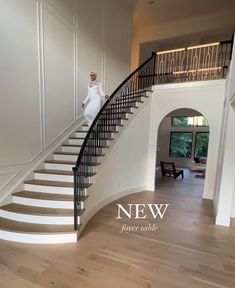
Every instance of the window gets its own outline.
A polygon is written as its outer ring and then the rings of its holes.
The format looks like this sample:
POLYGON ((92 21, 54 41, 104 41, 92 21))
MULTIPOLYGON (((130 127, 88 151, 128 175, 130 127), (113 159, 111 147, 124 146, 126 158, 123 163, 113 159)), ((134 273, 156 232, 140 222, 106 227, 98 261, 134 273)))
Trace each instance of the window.
POLYGON ((194 116, 190 117, 172 117, 171 120, 171 126, 174 127, 187 127, 191 126, 202 127, 207 127, 208 125, 207 119, 203 116, 194 116))
POLYGON ((197 132, 196 135, 195 146, 194 157, 198 157, 199 158, 203 157, 207 157, 208 148, 209 138, 209 132, 197 132))
POLYGON ((192 151, 192 147, 193 133, 191 132, 171 132, 170 135, 170 148, 169 155, 170 157, 174 157, 191 158, 192 151))

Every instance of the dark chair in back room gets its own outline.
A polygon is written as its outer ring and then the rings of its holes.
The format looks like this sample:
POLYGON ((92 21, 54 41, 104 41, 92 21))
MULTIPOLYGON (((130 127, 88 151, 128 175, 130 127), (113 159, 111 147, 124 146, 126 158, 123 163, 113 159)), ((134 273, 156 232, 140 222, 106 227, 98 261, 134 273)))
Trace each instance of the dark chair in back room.
POLYGON ((181 175, 183 180, 184 177, 184 171, 182 170, 177 169, 176 170, 175 165, 172 161, 172 163, 160 161, 162 162, 160 162, 161 166, 161 170, 162 176, 165 176, 176 179, 177 177, 181 175))

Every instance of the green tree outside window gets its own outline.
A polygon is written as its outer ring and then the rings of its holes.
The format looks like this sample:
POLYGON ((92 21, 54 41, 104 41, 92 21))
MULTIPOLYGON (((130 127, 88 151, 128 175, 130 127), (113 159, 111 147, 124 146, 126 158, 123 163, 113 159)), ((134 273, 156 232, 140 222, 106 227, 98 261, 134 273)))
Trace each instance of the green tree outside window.
POLYGON ((207 157, 208 150, 209 136, 209 132, 197 132, 196 135, 195 150, 195 154, 194 152, 195 157, 200 157, 198 158, 207 157))
POLYGON ((193 133, 191 132, 171 132, 170 137, 170 148, 169 155, 170 157, 174 157, 191 158, 192 150, 193 133))

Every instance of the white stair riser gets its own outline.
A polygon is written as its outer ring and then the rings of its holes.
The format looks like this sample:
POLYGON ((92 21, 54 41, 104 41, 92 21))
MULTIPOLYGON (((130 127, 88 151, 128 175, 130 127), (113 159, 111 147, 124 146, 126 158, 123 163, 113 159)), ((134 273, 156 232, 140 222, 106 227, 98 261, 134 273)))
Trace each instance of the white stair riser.
POLYGON ((54 170, 61 170, 68 171, 72 171, 72 169, 75 165, 76 164, 72 165, 65 164, 49 163, 45 163, 45 169, 54 170))
POLYGON ((80 132, 76 132, 72 135, 74 135, 74 137, 82 138, 85 139, 85 138, 87 134, 88 133, 80 132))
MULTIPOLYGON (((40 224, 51 225, 73 225, 74 223, 74 217, 72 216, 48 216, 38 215, 24 214, 15 212, 11 212, 3 210, 0 209, 0 217, 11 220, 16 221, 28 223, 40 224)), ((80 224, 80 217, 78 217, 78 224, 80 224)))
POLYGON ((34 233, 36 234, 24 232, 22 233, 18 232, 14 232, 2 230, 0 230, 0 239, 10 241, 22 243, 41 244, 53 244, 72 243, 76 243, 77 241, 77 232, 75 231, 70 233, 52 234, 34 233))
POLYGON ((84 131, 88 131, 89 129, 89 127, 87 126, 82 126, 82 130, 84 131))
MULTIPOLYGON (((70 145, 82 145, 83 144, 83 140, 79 139, 70 139, 68 140, 70 145)), ((101 140, 101 144, 104 144, 109 145, 109 140, 101 140)))
MULTIPOLYGON (((120 126, 116 126, 116 128, 112 128, 111 126, 110 131, 107 132, 113 133, 111 132, 115 133, 113 132, 119 132, 120 130, 120 126)), ((119 121, 121 120, 116 120, 113 124, 117 124, 115 125, 119 124, 123 125, 124 123, 123 122, 124 120, 119 121)), ((112 122, 110 121, 109 120, 108 124, 112 124, 112 122)))
POLYGON ((53 154, 53 159, 55 160, 70 161, 77 161, 78 157, 78 155, 69 155, 57 154, 53 154))
POLYGON ((62 149, 62 152, 77 153, 79 153, 81 148, 81 147, 66 146, 62 146, 61 151, 62 149))
POLYGON ((66 182, 70 182, 72 183, 74 179, 73 175, 67 175, 53 174, 39 173, 35 173, 34 176, 34 178, 40 180, 57 181, 66 182))
POLYGON ((73 195, 73 188, 69 187, 58 187, 54 186, 38 185, 28 184, 24 184, 24 190, 28 191, 49 193, 58 194, 73 195))
MULTIPOLYGON (((73 209, 74 207, 74 202, 72 201, 60 201, 46 200, 31 198, 27 198, 15 196, 13 196, 13 203, 24 205, 32 206, 37 207, 63 209, 73 209)), ((81 205, 81 209, 84 209, 84 203, 82 200, 81 205)))
POLYGON ((95 173, 96 169, 96 166, 89 166, 85 169, 87 169, 87 172, 91 173, 95 173))
MULTIPOLYGON (((24 190, 32 192, 47 193, 57 194, 64 195, 74 195, 74 189, 72 188, 60 187, 48 186, 40 185, 24 184, 24 190)), ((87 195, 87 189, 83 189, 83 195, 87 195)))
MULTIPOLYGON (((136 112, 136 108, 130 107, 129 107, 125 109, 125 114, 128 115, 130 115, 127 113, 131 113, 129 112, 134 113, 136 112)), ((114 106, 113 111, 114 113, 118 111, 116 106, 115 108, 114 106)), ((109 114, 108 112, 109 116, 111 115, 109 110, 109 114)), ((124 114, 124 110, 122 114, 123 116, 124 114)), ((136 105, 137 107, 139 106, 137 105, 136 105)))
POLYGON ((68 139, 68 143, 72 145, 82 145, 84 140, 85 139, 68 139))
MULTIPOLYGON (((67 175, 51 174, 39 173, 35 173, 35 179, 42 180, 53 181, 68 182, 72 183, 74 182, 74 178, 73 175, 67 175)), ((91 183, 91 177, 87 177, 86 179, 86 183, 91 183)))
MULTIPOLYGON (((128 116, 129 114, 123 112, 120 116, 124 118, 128 118, 128 116)), ((121 121, 121 123, 126 123, 124 122, 125 120, 124 119, 120 119, 121 121)), ((112 118, 110 114, 108 117, 108 118, 112 118)), ((111 120, 110 119, 110 121, 111 121, 111 120)))
POLYGON ((52 186, 38 185, 28 184, 24 184, 24 190, 28 191, 39 192, 49 193, 58 194, 73 195, 73 188, 67 187, 58 187, 52 186))
MULTIPOLYGON (((68 171, 72 171, 72 168, 76 165, 65 165, 61 164, 49 163, 45 163, 45 169, 58 170, 68 171)), ((95 170, 95 166, 89 166, 88 168, 88 172, 94 172, 95 170)))
MULTIPOLYGON (((105 134, 108 136, 111 135, 109 136, 114 137, 114 133, 111 132, 113 131, 109 131, 105 134)), ((74 137, 81 137, 81 136, 74 134, 74 137)), ((116 129, 116 132, 119 131, 118 126, 116 129)), ((84 137, 84 139, 85 139, 85 138, 84 137)))

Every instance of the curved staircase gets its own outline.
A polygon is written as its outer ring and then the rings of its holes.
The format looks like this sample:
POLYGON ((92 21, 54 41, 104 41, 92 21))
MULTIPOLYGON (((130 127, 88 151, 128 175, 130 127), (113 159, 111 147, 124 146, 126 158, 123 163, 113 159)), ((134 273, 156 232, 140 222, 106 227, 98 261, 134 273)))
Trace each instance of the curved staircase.
MULTIPOLYGON (((128 115, 135 114, 140 105, 143 105, 145 99, 149 97, 151 92, 151 85, 149 81, 137 86, 130 82, 132 73, 123 83, 129 82, 132 89, 119 90, 121 86, 116 90, 105 104, 89 129, 85 124, 76 131, 54 151, 53 155, 43 163, 43 168, 35 170, 33 179, 27 180, 23 183, 24 190, 12 193, 12 203, 4 206, 0 206, 0 239, 26 243, 63 243, 76 242, 78 237, 78 232, 82 222, 82 217, 86 204, 86 200, 89 196, 89 188, 92 184, 92 177, 96 175, 102 157, 105 153, 105 149, 109 147, 114 139, 119 134, 119 127, 124 127, 126 122, 129 120, 128 115), (118 90, 121 96, 115 99, 118 90)), ((139 73, 141 67, 146 67, 144 66, 154 60, 154 55, 136 70, 141 76, 146 76, 139 73)), ((149 75, 150 71, 146 70, 148 74, 149 75)))
MULTIPOLYGON (((73 175, 72 168, 75 164, 84 138, 87 132, 87 126, 83 126, 82 130, 75 131, 61 146, 56 149, 51 158, 45 161, 43 169, 34 170, 34 179, 24 181, 24 191, 18 191, 12 194, 12 203, 4 206, 0 207, 0 239, 28 243, 65 243, 77 241, 77 231, 74 231, 74 216, 73 175)), ((81 207, 78 212, 79 219, 84 210, 83 204, 87 197, 87 189, 91 186, 90 179, 96 173, 90 173, 88 182, 84 186, 84 194, 81 199, 81 207)))

